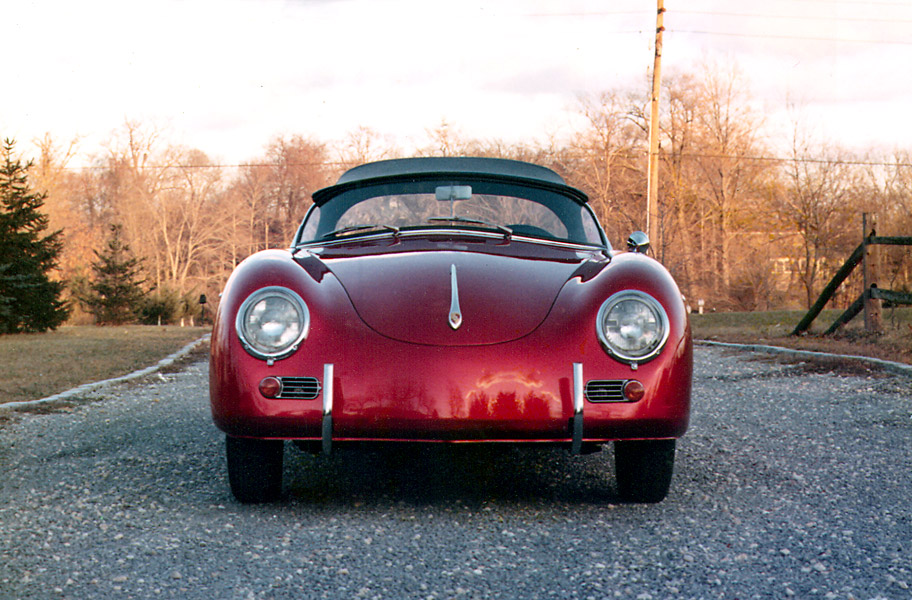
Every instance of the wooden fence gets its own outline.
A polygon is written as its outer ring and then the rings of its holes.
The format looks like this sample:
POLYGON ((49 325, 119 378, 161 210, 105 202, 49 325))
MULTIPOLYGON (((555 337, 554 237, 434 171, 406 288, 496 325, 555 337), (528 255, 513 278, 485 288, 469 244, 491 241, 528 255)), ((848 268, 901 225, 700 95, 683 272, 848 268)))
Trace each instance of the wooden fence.
MULTIPOLYGON (((880 331, 879 310, 880 301, 888 301, 894 304, 912 304, 912 294, 877 288, 876 277, 872 276, 868 262, 869 247, 873 245, 889 245, 912 246, 912 237, 894 237, 876 236, 874 229, 863 240, 824 288, 816 302, 793 330, 791 335, 800 335, 805 333, 841 285, 859 264, 863 264, 863 274, 864 284, 862 294, 836 320, 823 334, 828 336, 850 321, 861 312, 865 310, 865 328, 869 331, 880 331)), ((866 230, 866 217, 863 231, 866 230)))

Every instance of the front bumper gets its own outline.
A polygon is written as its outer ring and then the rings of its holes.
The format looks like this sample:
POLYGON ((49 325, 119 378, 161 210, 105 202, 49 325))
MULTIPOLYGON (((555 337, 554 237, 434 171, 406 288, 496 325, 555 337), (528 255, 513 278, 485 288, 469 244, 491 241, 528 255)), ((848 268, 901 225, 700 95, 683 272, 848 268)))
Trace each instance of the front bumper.
POLYGON ((310 341, 294 356, 270 366, 249 356, 230 339, 213 339, 210 387, 213 418, 219 428, 233 436, 320 441, 327 452, 335 441, 433 441, 456 442, 492 441, 569 443, 578 452, 583 443, 621 439, 670 438, 682 436, 688 427, 692 368, 692 349, 688 336, 670 343, 659 357, 635 370, 608 357, 597 344, 574 344, 572 339, 546 345, 547 332, 507 344, 471 347, 418 346, 390 340, 371 332, 363 332, 363 337, 348 335, 342 343, 321 346, 326 352, 309 351, 322 345, 310 341), (312 399, 267 399, 258 391, 258 383, 266 376, 312 377, 320 380, 319 393, 312 399), (585 390, 593 382, 619 382, 635 378, 646 387, 646 395, 637 402, 594 402, 585 390))

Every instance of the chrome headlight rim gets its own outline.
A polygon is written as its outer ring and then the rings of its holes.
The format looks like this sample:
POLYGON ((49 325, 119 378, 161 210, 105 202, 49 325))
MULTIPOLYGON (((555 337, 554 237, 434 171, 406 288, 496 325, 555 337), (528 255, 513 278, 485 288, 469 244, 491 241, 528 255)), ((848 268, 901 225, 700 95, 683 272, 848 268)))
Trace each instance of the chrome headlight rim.
POLYGON ((252 292, 241 305, 236 316, 235 329, 242 346, 250 355, 263 360, 271 361, 286 358, 296 352, 300 345, 306 338, 309 332, 310 322, 310 314, 307 305, 299 295, 290 289, 280 286, 268 286, 252 292), (248 334, 246 323, 249 311, 262 301, 271 297, 277 297, 287 301, 291 304, 297 313, 299 322, 299 332, 291 341, 272 351, 265 349, 254 342, 248 334))
POLYGON ((652 296, 639 290, 622 290, 609 297, 601 306, 598 313, 596 324, 597 335, 605 351, 617 360, 632 364, 639 364, 650 361, 660 354, 668 339, 670 332, 670 326, 667 313, 661 303, 652 296), (630 300, 638 301, 643 304, 654 314, 661 331, 656 340, 641 352, 637 353, 630 352, 611 343, 604 325, 606 318, 615 307, 622 302, 630 300))

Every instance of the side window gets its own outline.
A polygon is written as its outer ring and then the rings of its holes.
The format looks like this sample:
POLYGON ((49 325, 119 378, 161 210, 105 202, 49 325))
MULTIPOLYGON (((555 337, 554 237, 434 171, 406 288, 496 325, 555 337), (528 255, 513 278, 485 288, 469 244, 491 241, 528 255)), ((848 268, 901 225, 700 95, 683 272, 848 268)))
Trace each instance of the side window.
POLYGON ((317 235, 318 227, 321 215, 320 207, 314 206, 309 213, 300 238, 300 242, 308 242, 314 240, 317 235))
POLYGON ((602 238, 600 234, 598 224, 591 212, 584 207, 581 207, 581 218, 583 225, 583 231, 586 242, 601 245, 603 242, 602 238))

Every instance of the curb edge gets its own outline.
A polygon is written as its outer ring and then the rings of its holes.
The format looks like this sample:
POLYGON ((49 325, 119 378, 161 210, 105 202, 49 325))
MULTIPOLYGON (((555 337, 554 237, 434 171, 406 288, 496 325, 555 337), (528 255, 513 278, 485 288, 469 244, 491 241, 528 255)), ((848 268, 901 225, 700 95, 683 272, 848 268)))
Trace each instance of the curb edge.
POLYGON ((853 360, 869 364, 897 374, 912 376, 912 365, 863 356, 825 353, 817 351, 799 350, 774 346, 754 344, 742 344, 704 340, 694 340, 694 344, 701 345, 734 349, 771 354, 790 354, 796 356, 810 358, 833 358, 853 360))

